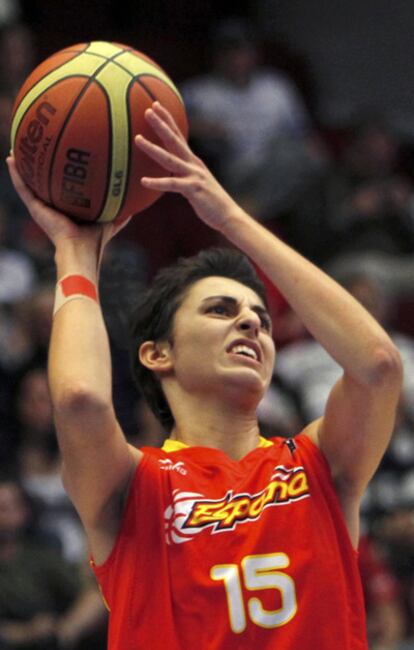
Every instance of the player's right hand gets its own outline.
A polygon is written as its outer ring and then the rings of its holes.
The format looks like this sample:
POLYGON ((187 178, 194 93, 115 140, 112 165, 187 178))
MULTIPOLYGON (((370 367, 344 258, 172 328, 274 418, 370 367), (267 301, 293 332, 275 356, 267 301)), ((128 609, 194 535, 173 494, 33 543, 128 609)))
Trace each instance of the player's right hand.
POLYGON ((37 198, 25 183, 17 170, 16 164, 13 156, 9 156, 6 160, 13 185, 34 220, 56 246, 60 239, 78 237, 80 228, 77 224, 70 220, 67 216, 48 206, 41 200, 37 198))
POLYGON ((36 197, 23 180, 17 170, 13 156, 8 156, 7 163, 12 182, 17 192, 33 219, 46 234, 57 249, 67 242, 73 243, 77 241, 90 245, 91 249, 95 249, 100 259, 104 247, 128 222, 131 217, 119 223, 114 222, 106 224, 78 224, 64 214, 52 208, 36 197))

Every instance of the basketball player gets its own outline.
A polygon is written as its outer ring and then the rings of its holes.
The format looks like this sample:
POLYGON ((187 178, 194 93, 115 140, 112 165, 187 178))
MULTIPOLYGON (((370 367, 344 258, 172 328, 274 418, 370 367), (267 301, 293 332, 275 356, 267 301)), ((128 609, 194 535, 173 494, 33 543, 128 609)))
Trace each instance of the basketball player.
POLYGON ((137 136, 137 146, 165 168, 165 178, 141 178, 143 186, 183 194, 201 219, 255 261, 280 289, 309 330, 343 368, 343 376, 332 389, 324 415, 293 439, 261 439, 255 411, 272 377, 275 352, 264 293, 246 260, 234 252, 208 251, 163 273, 140 302, 133 334, 135 372, 153 409, 171 433, 162 450, 147 448, 139 450, 128 445, 116 419, 111 396, 111 368, 108 342, 97 294, 100 259, 106 242, 120 229, 115 225, 81 227, 39 202, 22 183, 11 159, 8 164, 17 190, 36 222, 44 229, 55 246, 58 281, 54 323, 50 347, 49 375, 66 486, 87 531, 96 574, 110 610, 109 648, 113 650, 162 649, 169 650, 253 650, 366 650, 364 609, 356 558, 360 499, 390 439, 402 378, 400 355, 382 328, 345 290, 252 219, 230 198, 186 143, 168 112, 156 102, 145 116, 162 145, 137 136))

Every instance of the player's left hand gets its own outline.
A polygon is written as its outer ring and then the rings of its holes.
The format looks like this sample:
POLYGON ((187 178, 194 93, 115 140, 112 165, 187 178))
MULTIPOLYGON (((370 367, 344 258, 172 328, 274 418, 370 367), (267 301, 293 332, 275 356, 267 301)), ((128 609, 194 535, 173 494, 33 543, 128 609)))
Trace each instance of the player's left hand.
POLYGON ((169 173, 167 177, 155 178, 142 177, 141 181, 142 185, 148 188, 164 192, 173 192, 182 194, 190 203, 199 217, 208 225, 216 230, 223 231, 232 215, 237 208, 236 204, 214 177, 200 158, 193 153, 169 111, 157 101, 145 113, 146 119, 162 143, 161 145, 155 144, 141 135, 137 135, 135 139, 137 146, 169 173))

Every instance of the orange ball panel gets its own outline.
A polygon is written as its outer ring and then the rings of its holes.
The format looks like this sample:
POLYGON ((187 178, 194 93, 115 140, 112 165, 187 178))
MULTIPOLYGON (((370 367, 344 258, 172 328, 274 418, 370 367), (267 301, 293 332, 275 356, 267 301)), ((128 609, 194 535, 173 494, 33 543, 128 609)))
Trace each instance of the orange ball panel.
MULTIPOLYGON (((139 134, 160 145, 159 140, 145 119, 145 110, 150 107, 155 99, 159 100, 165 107, 171 111, 184 135, 188 136, 188 125, 183 105, 173 90, 162 81, 154 77, 142 77, 131 86, 129 99, 130 107, 131 131, 134 136, 139 134)), ((158 199, 161 193, 143 187, 139 181, 143 176, 154 177, 165 177, 168 172, 138 149, 134 143, 132 153, 129 180, 125 200, 120 217, 125 214, 137 213, 148 207, 158 199)))
MULTIPOLYGON (((48 74, 61 66, 65 63, 75 58, 81 50, 75 51, 75 47, 70 49, 58 52, 47 59, 38 65, 24 82, 17 95, 14 105, 13 114, 23 98, 32 87, 48 74)), ((87 45, 85 43, 83 49, 85 49, 87 45)))
POLYGON ((170 87, 161 80, 155 77, 148 75, 139 77, 141 82, 155 98, 171 112, 178 126, 187 140, 188 136, 188 121, 183 103, 179 98, 176 93, 172 91, 170 87))
POLYGON ((49 178, 51 202, 60 210, 82 220, 95 221, 99 216, 104 206, 108 185, 107 181, 111 136, 109 106, 108 100, 104 91, 97 82, 91 82, 74 107, 69 119, 59 138, 53 162, 52 172, 49 178))
POLYGON ((14 147, 14 153, 18 170, 29 187, 42 199, 48 203, 52 203, 49 191, 49 170, 62 127, 74 103, 89 80, 83 77, 79 78, 73 77, 61 81, 48 89, 45 93, 39 96, 26 112, 17 129, 14 147))

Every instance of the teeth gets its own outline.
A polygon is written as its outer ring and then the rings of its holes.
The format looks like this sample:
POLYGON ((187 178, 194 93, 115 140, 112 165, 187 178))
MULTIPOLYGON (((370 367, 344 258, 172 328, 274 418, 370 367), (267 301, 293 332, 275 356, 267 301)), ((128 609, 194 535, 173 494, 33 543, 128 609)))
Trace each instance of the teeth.
POLYGON ((246 355, 258 361, 258 357, 256 352, 251 348, 247 346, 243 345, 237 345, 232 348, 231 352, 238 354, 246 355))

